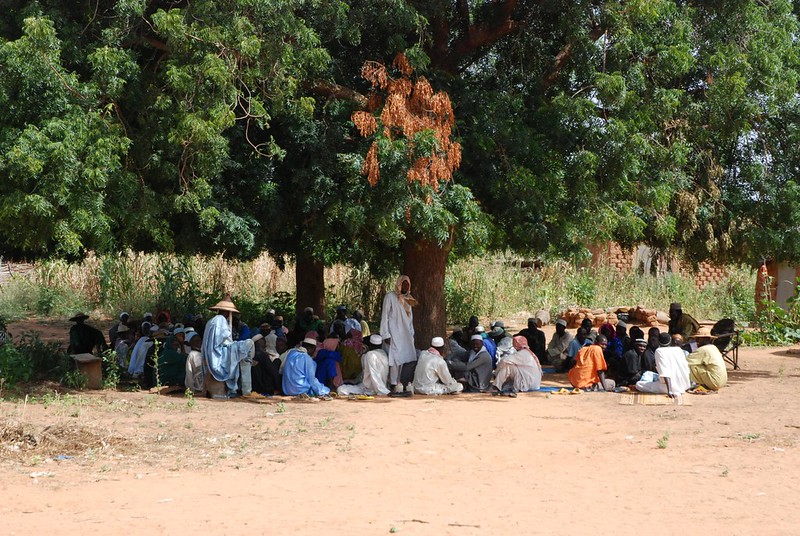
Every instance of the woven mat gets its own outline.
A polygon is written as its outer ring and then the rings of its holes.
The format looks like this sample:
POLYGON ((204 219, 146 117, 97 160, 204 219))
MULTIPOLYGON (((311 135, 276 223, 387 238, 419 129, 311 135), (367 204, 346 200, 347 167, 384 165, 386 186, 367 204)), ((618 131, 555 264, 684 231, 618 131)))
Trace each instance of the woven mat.
POLYGON ((666 395, 634 392, 619 393, 618 403, 624 405, 681 405, 690 406, 692 403, 688 396, 684 395, 673 399, 666 395))

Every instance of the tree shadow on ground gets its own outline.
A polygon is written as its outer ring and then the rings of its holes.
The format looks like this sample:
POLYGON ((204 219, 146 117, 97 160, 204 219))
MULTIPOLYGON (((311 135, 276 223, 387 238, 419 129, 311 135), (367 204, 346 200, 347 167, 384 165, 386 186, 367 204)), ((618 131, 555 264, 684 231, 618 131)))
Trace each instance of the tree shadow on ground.
POLYGON ((771 372, 764 370, 742 369, 737 370, 728 370, 728 385, 740 384, 750 380, 777 377, 777 375, 771 372))

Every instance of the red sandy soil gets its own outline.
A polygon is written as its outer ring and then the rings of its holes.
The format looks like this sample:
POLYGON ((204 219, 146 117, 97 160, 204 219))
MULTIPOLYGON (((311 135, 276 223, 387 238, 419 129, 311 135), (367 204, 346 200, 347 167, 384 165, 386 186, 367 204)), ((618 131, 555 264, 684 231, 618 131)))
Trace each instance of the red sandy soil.
MULTIPOLYGON (((258 402, 189 400, 178 394, 162 396, 136 392, 86 392, 45 396, 46 385, 34 396, 0 402, 0 534, 107 534, 189 532, 243 534, 407 534, 411 535, 570 534, 610 532, 616 534, 797 534, 800 530, 800 414, 797 400, 800 354, 788 349, 744 349, 740 355, 741 371, 730 371, 730 384, 717 395, 689 395, 692 406, 620 406, 617 394, 598 393, 564 396, 529 393, 514 399, 477 395, 363 401, 301 402, 277 398, 258 402), (668 433, 664 449, 656 445, 668 433), (73 457, 58 461, 58 453, 73 457)), ((545 375, 549 385, 564 384, 564 375, 545 375)))

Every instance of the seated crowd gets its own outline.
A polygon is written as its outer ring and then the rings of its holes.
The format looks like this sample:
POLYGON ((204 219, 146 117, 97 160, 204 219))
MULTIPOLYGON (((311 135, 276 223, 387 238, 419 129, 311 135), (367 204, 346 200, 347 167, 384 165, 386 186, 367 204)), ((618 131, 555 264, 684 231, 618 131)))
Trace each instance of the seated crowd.
MULTIPOLYGON (((124 312, 108 333, 118 365, 147 387, 173 385, 218 398, 271 396, 275 394, 329 400, 334 396, 396 396, 456 394, 462 392, 487 392, 515 397, 516 393, 540 390, 543 372, 565 373, 574 390, 661 393, 674 397, 693 388, 717 390, 727 383, 727 372, 721 353, 712 343, 697 347, 702 338, 694 338, 699 326, 676 302, 670 306, 670 323, 666 333, 653 326, 646 334, 636 325, 629 330, 624 322, 602 324, 597 330, 587 318, 572 336, 564 319, 557 320, 549 344, 535 318, 529 319, 527 327, 513 336, 499 320, 487 331, 474 316, 464 328, 455 330, 449 337, 435 336, 427 349, 415 349, 412 308, 417 303, 411 294, 411 281, 403 275, 384 299, 379 332, 373 333, 360 311, 338 306, 335 318, 326 326, 310 306, 297 316, 290 330, 276 311, 269 311, 257 329, 246 325, 228 296, 210 309, 218 313, 207 321, 200 315, 187 316, 182 323, 173 323, 169 312, 147 313, 136 323, 124 312)), ((86 315, 76 315, 70 334, 70 353, 87 353, 107 347, 102 332, 85 324, 86 315)))

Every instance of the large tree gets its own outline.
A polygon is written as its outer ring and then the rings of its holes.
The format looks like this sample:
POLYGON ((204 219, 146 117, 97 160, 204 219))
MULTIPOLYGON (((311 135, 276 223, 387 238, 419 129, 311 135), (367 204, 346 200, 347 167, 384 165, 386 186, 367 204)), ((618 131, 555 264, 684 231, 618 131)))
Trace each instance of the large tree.
MULTIPOLYGON (((680 249, 696 260, 750 260, 762 256, 800 260, 798 154, 798 8, 792 2, 635 0, 622 2, 535 0, 336 1, 330 2, 107 0, 12 0, 0 17, 0 222, 8 231, 0 240, 3 249, 28 254, 80 255, 88 249, 133 248, 251 255, 263 248, 296 259, 303 301, 323 305, 322 266, 335 262, 366 263, 382 274, 400 267, 414 279, 422 304, 415 313, 421 339, 444 328, 444 305, 440 282, 449 254, 495 248, 561 256, 579 255, 590 241, 606 239, 680 249), (350 119, 354 111, 368 109, 370 85, 360 74, 365 61, 388 63, 400 51, 436 91, 449 94, 456 123, 451 134, 462 146, 461 168, 439 190, 401 180, 379 180, 373 188, 360 173, 373 139, 363 139, 350 119)), ((380 171, 386 179, 404 177, 411 159, 402 139, 381 141, 380 171)))

